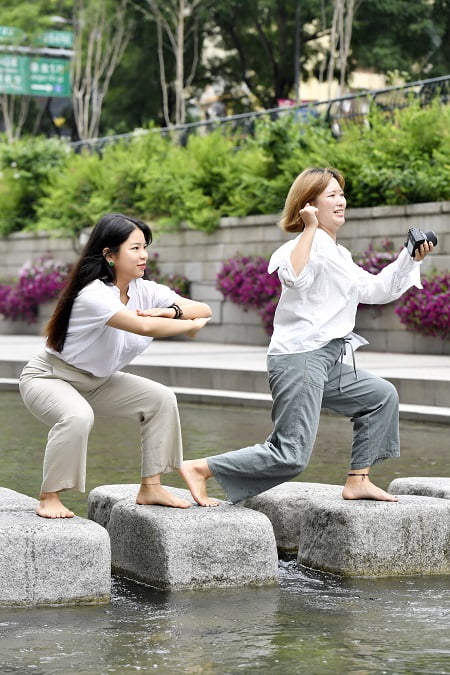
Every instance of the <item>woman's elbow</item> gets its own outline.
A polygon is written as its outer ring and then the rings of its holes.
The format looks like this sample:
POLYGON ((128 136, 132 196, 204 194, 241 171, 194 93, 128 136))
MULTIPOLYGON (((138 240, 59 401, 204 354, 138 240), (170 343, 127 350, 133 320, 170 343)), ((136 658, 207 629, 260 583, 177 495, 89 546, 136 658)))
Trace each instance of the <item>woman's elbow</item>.
POLYGON ((205 309, 205 314, 201 317, 204 318, 210 318, 212 315, 212 311, 210 306, 205 303, 202 303, 205 309))
POLYGON ((212 316, 212 312, 211 308, 208 304, 201 302, 195 302, 196 307, 195 308, 195 317, 192 318, 209 318, 212 316))

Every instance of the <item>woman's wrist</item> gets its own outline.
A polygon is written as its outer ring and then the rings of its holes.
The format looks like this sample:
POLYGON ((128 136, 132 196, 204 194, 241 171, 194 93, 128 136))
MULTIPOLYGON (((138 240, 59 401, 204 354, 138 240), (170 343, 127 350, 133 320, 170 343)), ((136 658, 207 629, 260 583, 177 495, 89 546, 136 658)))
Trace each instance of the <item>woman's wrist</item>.
POLYGON ((182 319, 183 317, 183 311, 179 305, 175 303, 172 303, 169 307, 169 309, 173 309, 174 311, 174 319, 182 319))

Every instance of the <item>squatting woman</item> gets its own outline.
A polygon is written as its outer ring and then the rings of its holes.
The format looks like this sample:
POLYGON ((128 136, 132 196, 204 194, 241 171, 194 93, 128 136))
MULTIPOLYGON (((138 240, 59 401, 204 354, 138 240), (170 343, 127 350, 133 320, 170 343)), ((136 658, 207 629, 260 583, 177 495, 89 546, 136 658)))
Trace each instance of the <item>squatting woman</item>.
POLYGON ((137 504, 157 504, 186 509, 191 503, 175 496, 161 486, 160 475, 180 468, 182 460, 182 443, 176 398, 168 388, 153 381, 120 370, 147 347, 153 338, 183 335, 194 337, 212 314, 208 305, 181 297, 166 286, 143 278, 148 255, 147 247, 151 242, 151 231, 146 224, 124 215, 111 213, 101 218, 93 230, 80 258, 73 268, 48 325, 45 349, 26 365, 20 377, 20 391, 25 405, 34 416, 50 427, 44 458, 43 477, 37 514, 49 518, 71 518, 74 514, 61 503, 60 492, 73 489, 84 492, 88 438, 94 422, 94 415, 135 420, 140 427, 141 441, 141 484, 136 498, 137 504))

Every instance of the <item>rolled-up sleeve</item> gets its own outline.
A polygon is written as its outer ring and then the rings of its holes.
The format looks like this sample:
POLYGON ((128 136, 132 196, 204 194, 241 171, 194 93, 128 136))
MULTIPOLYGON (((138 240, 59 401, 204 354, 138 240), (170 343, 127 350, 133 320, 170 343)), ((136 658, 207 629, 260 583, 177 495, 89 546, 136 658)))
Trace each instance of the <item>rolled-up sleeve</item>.
POLYGON ((278 271, 278 276, 282 285, 288 288, 294 288, 305 289, 311 286, 317 273, 317 264, 315 260, 310 259, 298 276, 291 265, 291 253, 298 240, 292 240, 280 247, 272 256, 269 262, 268 269, 269 274, 278 271))

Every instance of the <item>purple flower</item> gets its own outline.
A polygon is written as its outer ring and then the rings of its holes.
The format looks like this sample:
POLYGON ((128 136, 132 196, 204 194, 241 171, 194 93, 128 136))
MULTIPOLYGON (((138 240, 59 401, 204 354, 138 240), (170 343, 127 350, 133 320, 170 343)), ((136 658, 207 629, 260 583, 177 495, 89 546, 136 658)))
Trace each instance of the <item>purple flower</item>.
POLYGON ((415 287, 408 290, 397 303, 394 311, 408 330, 427 336, 441 337, 443 340, 450 339, 450 272, 440 274, 436 274, 422 280, 422 290, 415 287))
POLYGON ((49 257, 39 259, 34 263, 27 261, 19 271, 19 277, 17 283, 12 285, 0 285, 0 314, 11 320, 24 320, 29 323, 34 323, 37 319, 39 304, 57 297, 65 284, 71 265, 56 261, 49 257))
POLYGON ((354 258, 355 263, 367 271, 372 274, 376 274, 398 257, 398 252, 395 251, 393 241, 386 239, 381 243, 381 250, 375 250, 373 245, 371 242, 365 252, 354 258))
POLYGON ((267 273, 268 260, 261 256, 237 256, 224 262, 222 268, 216 277, 216 287, 223 295, 227 299, 241 307, 246 311, 253 309, 257 311, 261 318, 266 334, 271 335, 273 331, 273 316, 280 296, 281 286, 277 275, 267 273))

